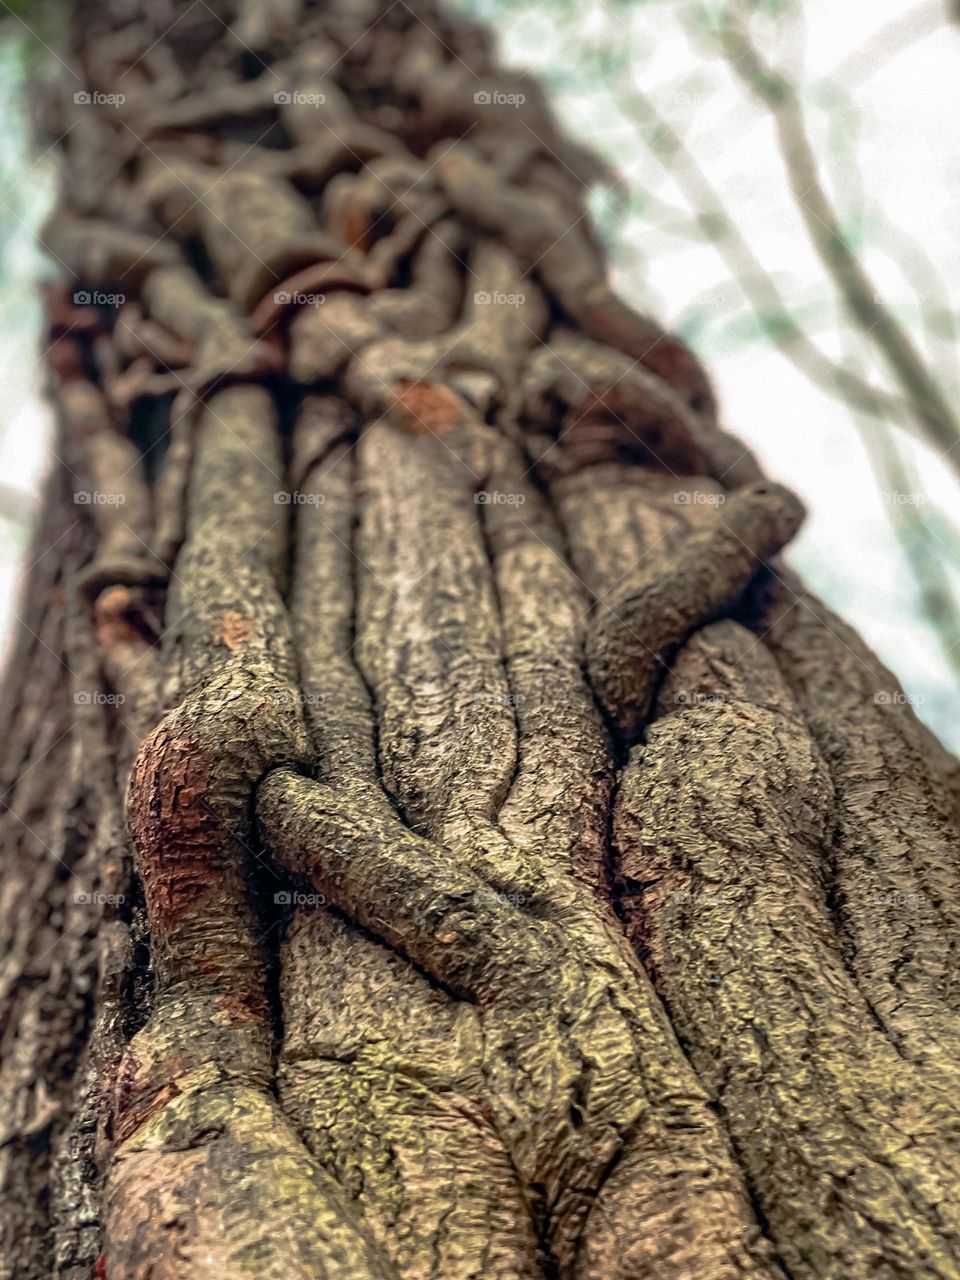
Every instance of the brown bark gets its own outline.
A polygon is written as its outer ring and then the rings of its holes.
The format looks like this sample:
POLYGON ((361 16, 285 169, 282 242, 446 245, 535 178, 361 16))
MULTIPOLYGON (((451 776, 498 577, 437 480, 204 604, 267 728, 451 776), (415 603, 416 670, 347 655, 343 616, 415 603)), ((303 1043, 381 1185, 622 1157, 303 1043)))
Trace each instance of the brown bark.
POLYGON ((537 87, 496 68, 485 33, 421 4, 178 4, 164 16, 117 2, 77 8, 71 53, 93 95, 123 94, 123 103, 51 99, 46 118, 63 151, 64 193, 48 237, 72 278, 51 295, 50 377, 61 432, 6 701, 3 863, 1 1277, 430 1280, 784 1280, 960 1277, 957 1068, 957 765, 916 721, 894 679, 776 560, 803 517, 799 505, 720 424, 709 381, 691 351, 612 294, 582 200, 601 167, 557 133, 537 87))

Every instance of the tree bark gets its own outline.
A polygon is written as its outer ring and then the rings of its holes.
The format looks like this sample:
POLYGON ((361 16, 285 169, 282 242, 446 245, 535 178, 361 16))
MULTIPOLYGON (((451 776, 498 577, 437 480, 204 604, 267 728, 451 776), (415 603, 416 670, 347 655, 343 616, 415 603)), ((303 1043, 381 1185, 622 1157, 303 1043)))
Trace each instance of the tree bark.
POLYGON ((778 560, 803 518, 799 502, 722 429, 708 378, 689 349, 612 294, 583 199, 603 167, 558 132, 537 85, 497 68, 486 32, 422 3, 107 3, 78 5, 68 54, 88 88, 51 95, 44 120, 62 155, 63 196, 44 238, 66 273, 51 293, 48 360, 58 439, 5 695, 0 1186, 3 1194, 0 1280, 173 1280, 535 1280, 946 1280, 960 1276, 958 764, 919 723, 897 682, 778 560))

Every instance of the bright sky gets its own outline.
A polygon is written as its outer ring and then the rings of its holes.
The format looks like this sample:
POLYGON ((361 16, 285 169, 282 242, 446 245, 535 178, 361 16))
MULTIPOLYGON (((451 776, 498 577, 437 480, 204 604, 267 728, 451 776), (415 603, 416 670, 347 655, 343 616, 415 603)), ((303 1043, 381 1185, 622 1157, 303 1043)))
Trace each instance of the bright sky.
MULTIPOLYGON (((555 85, 554 107, 570 131, 611 158, 634 196, 626 216, 610 216, 618 288, 624 296, 691 334, 717 382, 727 426, 752 447, 769 474, 793 486, 807 504, 810 518, 788 556, 812 588, 862 633, 902 682, 921 716, 956 750, 960 747, 960 690, 940 647, 920 613, 913 576, 890 524, 890 505, 908 500, 933 504, 958 527, 960 487, 939 456, 900 433, 922 483, 896 499, 882 494, 861 436, 848 409, 812 384, 764 340, 733 340, 749 312, 722 259, 709 243, 685 241, 653 229, 644 200, 649 192, 678 209, 690 206, 644 144, 642 125, 628 97, 638 87, 680 133, 788 303, 811 317, 808 328, 830 355, 869 350, 831 303, 833 294, 791 199, 769 119, 703 38, 691 43, 681 17, 693 7, 684 0, 651 0, 617 5, 591 0, 562 8, 578 15, 576 22, 557 21, 558 5, 524 0, 478 0, 466 7, 495 21, 506 61, 530 68, 555 85)), ((913 7, 904 0, 806 0, 805 30, 785 21, 760 29, 766 58, 779 61, 808 86, 808 122, 830 192, 849 224, 862 204, 862 257, 883 299, 918 337, 917 291, 933 290, 912 266, 917 241, 925 251, 928 272, 956 310, 960 301, 960 117, 955 109, 960 25, 946 23, 942 0, 913 7), (824 83, 838 68, 849 109, 841 113, 824 83), (862 61, 857 57, 891 21, 899 25, 862 61)), ((933 343, 937 371, 953 399, 960 383, 955 345, 933 343)), ((955 550, 944 540, 937 545, 960 590, 955 550)))
MULTIPOLYGON (((901 679, 920 713, 954 749, 960 748, 960 692, 935 637, 920 615, 917 592, 858 429, 846 409, 810 383, 761 339, 749 341, 748 308, 714 248, 657 231, 642 200, 649 192, 681 210, 684 197, 650 154, 628 96, 638 87, 678 129, 789 303, 809 317, 808 328, 830 354, 867 350, 830 303, 833 295, 788 193, 770 122, 704 42, 691 44, 682 23, 688 0, 636 0, 632 4, 476 0, 468 7, 495 22, 506 61, 538 71, 558 88, 554 105, 569 129, 613 158, 634 197, 627 210, 604 220, 614 242, 615 280, 623 295, 690 334, 716 377, 727 426, 752 446, 771 475, 795 487, 811 515, 790 556, 810 585, 859 630, 901 679)), ((955 309, 960 271, 960 116, 955 109, 960 25, 945 23, 941 0, 911 8, 907 0, 807 0, 804 31, 782 19, 765 33, 764 53, 782 60, 809 85, 809 125, 833 196, 849 225, 861 210, 862 256, 885 302, 915 331, 918 325, 917 290, 932 303, 935 289, 946 290, 955 309), (881 51, 858 63, 856 53, 892 21, 900 23, 881 51), (840 111, 823 83, 837 68, 851 110, 840 111), (914 265, 916 243, 924 247, 923 279, 914 265)), ((0 138, 0 479, 6 488, 34 496, 50 447, 49 415, 39 396, 36 355, 41 314, 31 287, 41 266, 30 240, 53 186, 49 163, 30 158, 25 129, 16 125, 17 61, 9 47, 0 53, 0 104, 7 127, 0 138)), ((19 504, 0 487, 0 635, 8 637, 14 615, 16 578, 28 543, 22 518, 5 518, 19 504)), ((958 521, 960 488, 941 460, 912 441, 908 450, 922 483, 910 492, 958 521)), ((952 397, 958 389, 956 347, 918 334, 952 397)), ((960 589, 958 567, 945 540, 942 553, 960 589)))

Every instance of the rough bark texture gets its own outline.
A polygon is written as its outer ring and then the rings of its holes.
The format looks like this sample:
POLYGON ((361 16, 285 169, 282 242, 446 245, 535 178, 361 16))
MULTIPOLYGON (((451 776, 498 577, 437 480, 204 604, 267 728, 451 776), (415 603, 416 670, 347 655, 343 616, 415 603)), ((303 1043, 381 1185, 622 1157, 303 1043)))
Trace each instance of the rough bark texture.
POLYGON ((720 426, 708 378, 685 346, 611 293, 583 198, 603 167, 557 133, 537 86, 495 67, 486 33, 419 3, 175 3, 153 9, 111 0, 77 7, 69 52, 93 100, 53 95, 45 120, 63 155, 63 195, 45 238, 68 275, 50 294, 49 366, 59 437, 5 701, 0 1076, 1 1280, 172 1280, 186 1275, 213 1280, 941 1280, 960 1276, 957 764, 918 723, 892 675, 777 561, 803 511, 720 426))

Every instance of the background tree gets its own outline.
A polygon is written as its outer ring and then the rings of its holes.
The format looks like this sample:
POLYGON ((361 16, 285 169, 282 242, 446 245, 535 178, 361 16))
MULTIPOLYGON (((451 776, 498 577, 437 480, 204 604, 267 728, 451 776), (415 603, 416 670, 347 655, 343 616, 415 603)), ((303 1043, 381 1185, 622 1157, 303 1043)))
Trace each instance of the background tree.
POLYGON ((719 424, 709 381, 688 348, 614 295, 582 202, 599 164, 557 131, 535 83, 499 71, 484 31, 418 4, 173 4, 148 10, 119 0, 76 7, 69 61, 84 74, 46 105, 65 175, 58 210, 43 237, 65 272, 50 294, 48 359, 59 433, 18 649, 6 690, 0 1165, 5 1230, 0 1275, 132 1278, 466 1277, 957 1277, 958 1269, 957 768, 875 658, 777 559, 803 512, 719 424))
MULTIPOLYGON (((956 432, 941 414, 941 441, 928 452, 918 378, 948 412, 955 399, 956 300, 952 297, 950 235, 937 233, 937 191, 908 160, 938 128, 921 122, 942 96, 940 69, 956 60, 956 38, 943 0, 928 0, 882 22, 883 5, 841 14, 797 0, 645 0, 593 8, 567 3, 568 23, 551 23, 552 6, 532 0, 490 0, 483 9, 498 21, 511 57, 529 60, 547 76, 567 124, 597 141, 625 174, 612 192, 592 201, 618 271, 618 284, 662 316, 713 365, 729 402, 739 386, 738 425, 773 466, 784 440, 801 436, 793 479, 815 503, 815 527, 792 555, 819 588, 863 626, 898 669, 927 719, 945 712, 959 662, 956 496, 936 458, 955 468, 956 432), (879 620, 902 609, 923 619, 914 653, 879 620), (887 521, 897 542, 880 559, 887 521), (843 437, 854 422, 865 449, 843 437)), ((948 171, 957 140, 943 135, 937 152, 948 171)), ((934 725, 950 736, 950 712, 934 725)))

